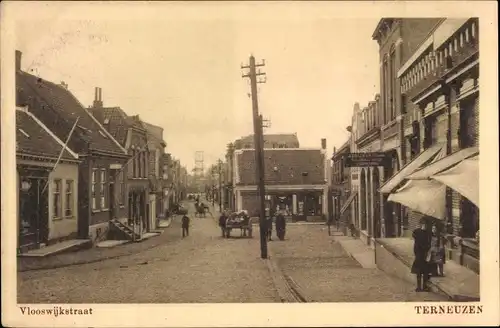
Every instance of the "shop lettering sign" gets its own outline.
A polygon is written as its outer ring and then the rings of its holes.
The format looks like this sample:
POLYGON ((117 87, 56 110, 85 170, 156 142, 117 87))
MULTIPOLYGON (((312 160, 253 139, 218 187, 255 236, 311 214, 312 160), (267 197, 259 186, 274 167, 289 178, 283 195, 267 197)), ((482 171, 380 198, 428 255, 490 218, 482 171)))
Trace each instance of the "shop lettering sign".
POLYGON ((365 152, 361 153, 349 153, 345 155, 345 160, 344 165, 347 167, 360 167, 381 166, 385 166, 390 164, 390 158, 383 152, 365 152))

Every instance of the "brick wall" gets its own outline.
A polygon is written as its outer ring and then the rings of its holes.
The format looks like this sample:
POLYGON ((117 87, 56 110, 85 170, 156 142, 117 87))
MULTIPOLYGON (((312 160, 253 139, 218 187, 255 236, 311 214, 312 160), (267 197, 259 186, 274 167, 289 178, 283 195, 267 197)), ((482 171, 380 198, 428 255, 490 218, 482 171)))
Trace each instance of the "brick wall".
POLYGON ((248 192, 243 192, 241 193, 242 205, 242 209, 243 209, 247 210, 250 216, 258 216, 259 214, 259 198, 257 194, 258 193, 248 192))

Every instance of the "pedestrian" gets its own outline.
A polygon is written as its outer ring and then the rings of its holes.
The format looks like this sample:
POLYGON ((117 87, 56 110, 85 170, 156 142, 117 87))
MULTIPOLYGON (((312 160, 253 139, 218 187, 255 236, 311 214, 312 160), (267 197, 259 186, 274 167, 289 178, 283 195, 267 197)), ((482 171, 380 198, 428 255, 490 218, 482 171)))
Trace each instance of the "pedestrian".
POLYGON ((330 215, 327 221, 328 231, 328 235, 331 236, 331 226, 333 223, 333 215, 330 215))
POLYGON ((187 214, 187 212, 183 215, 182 220, 182 236, 183 238, 190 235, 189 234, 190 219, 187 214))
POLYGON ((441 227, 438 227, 438 223, 436 223, 432 226, 431 235, 431 261, 430 259, 431 264, 430 268, 432 276, 444 276, 444 272, 443 272, 445 260, 445 239, 442 235, 441 231, 442 231, 441 227))
POLYGON ((219 226, 221 229, 222 237, 225 237, 225 231, 226 221, 228 217, 226 211, 223 211, 220 216, 219 219, 219 226))
POLYGON ((267 217, 267 236, 269 241, 272 241, 272 234, 273 218, 274 217, 271 216, 267 217))
POLYGON ((286 231, 286 219, 282 212, 280 211, 276 217, 276 225, 277 237, 282 241, 284 240, 286 231))
POLYGON ((417 281, 417 285, 416 292, 427 291, 429 290, 428 284, 429 276, 429 261, 430 251, 431 245, 430 234, 427 229, 427 225, 428 217, 425 217, 420 220, 420 227, 414 230, 412 234, 414 241, 414 254, 415 258, 411 268, 411 272, 416 275, 417 281))

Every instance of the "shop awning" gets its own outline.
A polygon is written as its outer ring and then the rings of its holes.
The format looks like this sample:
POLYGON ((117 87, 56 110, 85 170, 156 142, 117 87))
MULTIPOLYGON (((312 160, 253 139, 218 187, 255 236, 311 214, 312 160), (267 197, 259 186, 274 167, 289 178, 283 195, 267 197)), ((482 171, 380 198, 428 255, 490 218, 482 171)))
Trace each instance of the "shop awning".
POLYGON ((387 194, 392 192, 407 176, 411 174, 431 160, 439 151, 443 148, 444 144, 436 144, 418 155, 415 159, 406 165, 392 177, 387 181, 379 188, 379 192, 387 194))
POLYGON ((353 201, 357 195, 357 192, 353 192, 346 201, 342 207, 340 211, 340 215, 342 215, 353 201))
POLYGON ((389 195, 388 201, 396 202, 421 213, 440 219, 444 219, 446 216, 446 186, 439 182, 434 180, 410 180, 402 187, 395 192, 389 195))
POLYGON ((470 148, 465 148, 447 156, 442 159, 431 164, 409 175, 406 179, 419 180, 424 179, 428 179, 432 176, 444 171, 457 164, 461 161, 479 154, 479 147, 472 147, 470 148))
POLYGON ((472 157, 464 160, 455 166, 447 170, 430 177, 444 184, 453 189, 468 199, 478 207, 479 207, 479 155, 472 157))

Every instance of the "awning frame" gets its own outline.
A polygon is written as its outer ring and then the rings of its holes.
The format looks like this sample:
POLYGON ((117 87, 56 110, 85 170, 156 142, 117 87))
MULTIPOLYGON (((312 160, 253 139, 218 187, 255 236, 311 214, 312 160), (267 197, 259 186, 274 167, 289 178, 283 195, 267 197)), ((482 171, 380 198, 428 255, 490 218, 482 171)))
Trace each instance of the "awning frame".
POLYGON ((342 215, 352 203, 357 196, 358 194, 358 192, 356 191, 351 194, 342 207, 340 211, 340 215, 342 215))
POLYGON ((437 154, 444 148, 444 143, 439 143, 434 145, 420 153, 418 156, 408 163, 385 182, 382 185, 378 190, 381 193, 385 194, 389 194, 398 188, 406 178, 420 168, 437 156, 437 154), (418 165, 419 161, 424 159, 422 163, 418 165), (429 157, 425 157, 429 155, 429 157))
POLYGON ((431 179, 432 176, 438 174, 447 170, 457 165, 464 160, 475 156, 479 154, 479 147, 471 147, 467 148, 461 149, 453 153, 448 155, 443 158, 424 167, 418 170, 407 176, 407 179, 412 180, 426 180, 431 179), (445 165, 446 161, 453 157, 457 159, 445 165))

